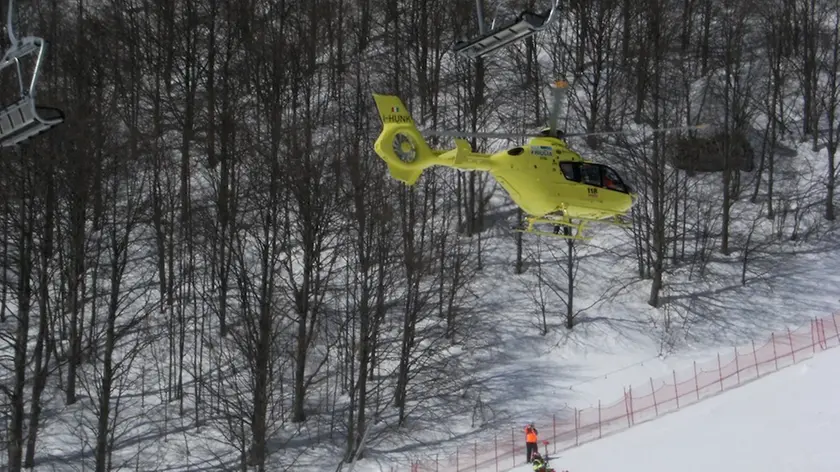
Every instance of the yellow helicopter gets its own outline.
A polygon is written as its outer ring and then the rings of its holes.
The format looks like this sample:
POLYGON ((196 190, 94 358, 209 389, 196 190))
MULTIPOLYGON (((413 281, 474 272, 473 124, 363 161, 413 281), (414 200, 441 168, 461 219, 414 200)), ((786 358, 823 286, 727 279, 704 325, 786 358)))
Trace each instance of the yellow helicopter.
POLYGON ((559 95, 569 84, 563 80, 555 82, 555 100, 549 128, 538 134, 474 133, 427 130, 421 133, 401 99, 392 95, 373 94, 383 125, 382 131, 374 145, 375 152, 385 161, 392 177, 408 185, 414 185, 424 170, 432 166, 444 166, 462 170, 489 172, 508 193, 514 202, 527 214, 525 227, 515 228, 515 231, 578 240, 591 239, 582 236, 583 227, 589 222, 602 222, 625 225, 625 217, 637 198, 632 189, 615 170, 605 165, 587 161, 568 147, 564 137, 598 134, 615 134, 623 131, 579 134, 566 134, 556 131, 557 113, 559 109, 559 95), (514 147, 491 154, 474 152, 464 137, 531 138, 527 145, 514 147), (422 134, 454 137, 455 148, 447 150, 431 149, 422 134), (553 231, 538 230, 535 225, 552 225, 553 231))

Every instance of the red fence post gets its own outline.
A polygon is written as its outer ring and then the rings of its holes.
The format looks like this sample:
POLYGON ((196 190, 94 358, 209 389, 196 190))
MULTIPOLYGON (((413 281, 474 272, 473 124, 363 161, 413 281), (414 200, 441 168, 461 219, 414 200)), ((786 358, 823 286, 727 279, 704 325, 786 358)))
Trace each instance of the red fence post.
POLYGON ((758 366, 757 354, 756 352, 755 343, 753 339, 752 344, 754 358, 754 362, 756 371, 757 378, 761 377, 760 376, 760 372, 758 366))
POLYGON ((578 446, 579 444, 579 418, 578 409, 576 408, 574 409, 575 423, 575 445, 578 446))
POLYGON ((602 436, 602 424, 601 401, 599 398, 598 403, 598 418, 599 438, 603 437, 602 436))
POLYGON ((812 344, 812 354, 815 354, 816 346, 817 340, 818 342, 819 337, 818 333, 816 333, 817 330, 817 319, 815 316, 814 318, 810 323, 811 328, 812 344))
POLYGON ((512 455, 513 467, 517 466, 516 465, 516 461, 515 457, 516 457, 515 435, 515 431, 513 427, 511 428, 511 432, 512 444, 511 442, 512 448, 512 455))
POLYGON ((679 402, 679 394, 677 384, 675 369, 672 370, 674 385, 675 397, 678 411, 680 407, 679 402))
POLYGON ((821 321, 823 320, 817 319, 816 316, 814 322, 816 334, 816 343, 820 346, 820 350, 824 350, 823 342, 821 332, 820 333, 821 327, 821 321))
POLYGON ((718 351, 717 358, 718 365, 719 371, 719 377, 720 391, 723 391, 722 378, 722 370, 720 357, 720 353, 718 351))
POLYGON ((625 387, 624 392, 625 407, 627 422, 629 428, 631 426, 630 417, 630 410, 628 397, 627 393, 627 389, 625 387))
POLYGON ((838 329, 837 318, 837 316, 836 315, 832 315, 832 319, 835 327, 835 335, 840 341, 840 329, 838 329))
POLYGON ((654 385, 653 382, 652 377, 649 377, 650 379, 651 390, 653 398, 655 409, 655 413, 657 417, 658 415, 658 408, 657 401, 655 395, 654 385))
POLYGON ((500 471, 499 470, 498 453, 498 439, 497 434, 494 434, 494 452, 495 460, 496 472, 500 471))
POLYGON ((629 387, 629 398, 630 404, 631 424, 635 424, 634 412, 633 399, 632 389, 632 385, 630 386, 629 387))
POLYGON ((827 343, 826 336, 825 338, 824 320, 820 318, 820 332, 823 348, 823 349, 827 349, 828 348, 827 343))
POLYGON ((697 400, 699 401, 699 382, 697 370, 696 361, 693 362, 694 370, 695 390, 697 400))
POLYGON ((825 325, 822 319, 818 319, 817 322, 817 340, 820 344, 820 350, 823 351, 829 348, 825 343, 825 325))
MULTIPOLYGON (((553 435, 554 443, 556 444, 557 438, 556 423, 556 413, 554 413, 553 416, 553 435)), ((556 445, 554 446, 555 451, 556 453, 556 445)))
POLYGON ((477 454, 478 456, 477 447, 477 440, 475 440, 474 445, 474 469, 477 470, 477 454))
POLYGON ((738 385, 742 384, 741 383, 740 376, 740 370, 738 357, 738 353, 737 346, 735 346, 734 351, 734 355, 736 366, 736 372, 738 385))
POLYGON ((774 357, 775 367, 777 371, 778 369, 778 358, 775 341, 775 334, 771 332, 771 340, 773 347, 774 357))
POLYGON ((823 326, 823 321, 822 319, 818 319, 814 322, 816 323, 817 335, 817 341, 819 345, 821 350, 823 350, 826 348, 824 345, 823 326))
POLYGON ((791 333, 790 328, 787 328, 787 329, 791 351, 793 361, 794 365, 796 363, 795 350, 792 340, 792 336, 791 333))

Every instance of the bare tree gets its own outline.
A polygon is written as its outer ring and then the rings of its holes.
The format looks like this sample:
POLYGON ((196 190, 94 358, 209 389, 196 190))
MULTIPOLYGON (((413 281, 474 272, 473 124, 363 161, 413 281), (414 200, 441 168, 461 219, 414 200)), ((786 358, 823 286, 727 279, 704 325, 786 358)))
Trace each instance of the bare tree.
MULTIPOLYGON (((264 128, 256 128, 251 140, 266 144, 256 149, 258 154, 254 161, 249 163, 247 175, 242 178, 251 183, 249 198, 260 205, 250 207, 245 225, 249 238, 239 236, 236 249, 236 271, 240 301, 238 321, 242 325, 233 336, 242 359, 250 388, 250 402, 248 410, 250 437, 247 464, 264 471, 268 454, 267 443, 272 434, 278 400, 274 393, 276 382, 283 380, 273 373, 278 357, 273 353, 282 352, 285 346, 276 342, 288 327, 280 323, 281 314, 293 307, 279 302, 286 294, 282 287, 287 284, 281 261, 288 250, 290 225, 285 203, 288 197, 282 164, 282 130, 285 125, 277 103, 287 84, 276 80, 271 87, 262 88, 255 115, 269 117, 264 128)), ((254 69, 248 80, 258 81, 263 74, 275 74, 286 52, 278 48, 258 52, 267 55, 260 58, 268 67, 254 69)), ((271 34, 271 30, 258 30, 260 34, 271 34)))
POLYGON ((734 146, 732 136, 743 132, 749 123, 751 108, 749 104, 752 98, 749 93, 751 81, 749 59, 746 53, 744 44, 747 38, 749 24, 747 16, 748 2, 735 2, 730 4, 728 0, 722 5, 729 13, 722 16, 722 33, 724 41, 723 60, 724 71, 722 92, 723 108, 723 125, 724 129, 723 142, 724 169, 722 175, 722 215, 722 228, 721 251, 725 254, 729 254, 729 242, 732 203, 737 200, 740 187, 740 175, 733 164, 732 159, 734 146))
MULTIPOLYGON (((570 104, 584 122, 585 132, 592 133, 603 127, 609 127, 612 102, 617 88, 607 86, 618 74, 617 48, 619 31, 616 25, 619 21, 620 13, 617 2, 612 1, 600 2, 575 1, 573 5, 573 12, 580 22, 580 31, 577 46, 579 64, 575 76, 575 91, 582 92, 583 99, 576 93, 570 95, 570 104)), ((598 148, 597 136, 589 136, 586 141, 591 148, 598 148)))
MULTIPOLYGON (((348 280, 347 324, 344 329, 347 349, 345 355, 350 365, 345 389, 350 399, 345 460, 349 461, 356 457, 362 445, 363 436, 383 406, 379 400, 382 385, 374 382, 376 378, 374 374, 379 368, 378 357, 384 354, 381 340, 385 309, 393 272, 392 260, 398 247, 391 236, 394 226, 391 220, 392 210, 389 204, 383 205, 378 202, 387 201, 384 180, 380 170, 378 175, 361 157, 361 148, 357 146, 355 151, 348 155, 348 173, 350 180, 349 196, 353 203, 350 218, 347 257, 348 280)), ((366 120, 357 114, 354 126, 364 127, 366 120)))
POLYGON ((551 301, 548 295, 552 290, 546 286, 545 281, 547 277, 544 276, 543 252, 541 242, 542 238, 539 238, 534 246, 533 251, 529 251, 529 258, 533 260, 535 275, 537 282, 535 285, 532 280, 527 279, 523 281, 525 288, 537 309, 538 326, 542 335, 548 334, 548 312, 551 301))
MULTIPOLYGON (((658 134, 654 134, 649 145, 634 146, 628 149, 640 180, 636 187, 645 189, 647 202, 635 213, 634 223, 637 227, 636 242, 643 251, 639 251, 640 257, 641 267, 649 267, 652 280, 650 295, 648 302, 651 306, 658 306, 667 256, 667 239, 668 217, 671 213, 668 206, 671 201, 668 197, 669 183, 668 170, 666 163, 665 140, 658 134)), ((651 0, 648 4, 646 23, 646 56, 651 56, 642 62, 650 61, 651 74, 650 87, 651 102, 649 106, 650 112, 647 122, 654 127, 658 127, 667 120, 677 118, 669 113, 670 91, 664 87, 669 72, 665 66, 664 50, 669 41, 671 31, 667 27, 666 8, 657 0, 651 0)), ((641 100, 642 96, 637 96, 637 100, 641 100)))
POLYGON ((825 59, 820 62, 819 70, 825 78, 819 81, 818 87, 821 107, 825 116, 827 127, 825 134, 825 140, 828 157, 826 183, 825 218, 830 221, 835 220, 835 208, 834 201, 838 171, 836 158, 838 146, 840 139, 840 31, 840 16, 836 15, 831 34, 823 33, 821 45, 825 59))
POLYGON ((124 378, 131 375, 133 362, 139 353, 143 350, 148 339, 138 334, 149 311, 146 305, 148 286, 142 278, 136 285, 125 285, 126 273, 133 268, 129 261, 135 249, 131 243, 141 229, 140 222, 144 217, 145 187, 147 183, 144 175, 137 171, 140 166, 115 156, 108 163, 105 172, 107 176, 107 209, 105 213, 106 222, 100 237, 105 239, 105 272, 109 278, 106 284, 108 292, 106 315, 101 327, 97 329, 97 344, 102 343, 101 358, 101 371, 97 368, 91 380, 96 387, 93 397, 97 399, 96 424, 95 469, 99 472, 112 469, 111 454, 114 448, 115 425, 120 424, 118 420, 122 395, 127 392, 124 378), (133 335, 126 345, 119 345, 128 335, 133 335))
POLYGON ((274 373, 283 365, 287 347, 281 338, 289 327, 283 323, 280 310, 289 310, 288 306, 280 302, 282 295, 277 288, 282 282, 279 278, 284 248, 286 226, 281 205, 282 196, 281 173, 278 160, 272 157, 252 162, 248 180, 255 184, 253 191, 261 194, 262 208, 250 210, 245 228, 236 241, 233 270, 237 281, 238 301, 235 322, 230 331, 231 343, 223 341, 218 345, 222 363, 227 361, 229 375, 223 375, 215 389, 221 400, 225 417, 243 417, 243 424, 232 424, 232 435, 248 447, 241 448, 243 471, 249 465, 265 471, 268 454, 267 443, 276 430, 274 424, 285 417, 278 410, 282 393, 282 377, 274 373), (247 437, 240 434, 238 428, 248 428, 247 437), (227 349, 233 349, 236 355, 227 354, 227 349))
POLYGON ((772 8, 764 17, 764 23, 767 63, 769 68, 767 93, 770 97, 764 100, 765 112, 768 117, 760 158, 755 187, 751 201, 755 203, 763 180, 764 171, 766 166, 767 195, 766 200, 767 209, 766 214, 768 218, 773 218, 775 211, 773 204, 775 197, 774 190, 775 186, 776 150, 781 135, 786 131, 784 125, 785 107, 783 97, 783 91, 789 75, 786 57, 788 46, 784 33, 788 27, 785 21, 784 11, 777 8, 772 8))
POLYGON ((801 66, 798 70, 803 93, 802 112, 802 136, 804 141, 810 135, 814 146, 816 150, 818 133, 818 107, 817 92, 818 70, 818 44, 821 27, 820 2, 816 0, 809 0, 798 2, 791 0, 792 8, 796 12, 798 25, 801 29, 800 42, 801 66))
POLYGON ((35 450, 42 410, 41 400, 45 389, 50 367, 51 355, 55 349, 50 324, 53 314, 51 308, 51 290, 53 286, 50 282, 51 274, 55 272, 54 262, 54 237, 56 202, 55 172, 51 163, 47 162, 42 166, 40 174, 44 174, 44 182, 39 187, 40 198, 43 203, 44 211, 43 218, 38 218, 42 223, 37 232, 42 235, 38 244, 40 255, 36 271, 38 275, 37 285, 39 318, 38 325, 38 333, 34 349, 34 380, 32 384, 30 419, 27 434, 27 445, 23 467, 34 468, 35 450))
POLYGON ((549 240, 544 246, 538 242, 530 256, 535 262, 537 283, 525 282, 530 289, 532 299, 536 302, 541 319, 541 334, 545 335, 549 330, 547 315, 559 312, 557 308, 562 307, 562 317, 565 328, 571 330, 575 325, 577 317, 581 311, 575 309, 574 301, 579 262, 577 251, 577 242, 573 239, 562 240, 549 240))
MULTIPOLYGON (((430 200, 435 197, 427 191, 421 193, 418 209, 418 193, 413 189, 403 189, 400 193, 400 235, 403 241, 404 296, 403 319, 401 333, 401 343, 397 381, 394 397, 394 404, 399 410, 399 424, 402 425, 406 419, 406 410, 408 399, 408 385, 412 375, 411 369, 417 340, 417 325, 425 313, 429 302, 429 293, 421 289, 421 282, 428 269, 428 259, 425 255, 430 244, 432 230, 429 226, 428 221, 430 200)), ((425 180, 424 185, 428 186, 429 181, 425 180)))
MULTIPOLYGON (((67 165, 63 172, 68 176, 62 193, 68 200, 65 214, 67 218, 66 240, 62 243, 68 245, 64 273, 67 281, 69 321, 62 318, 61 340, 67 339, 69 344, 67 370, 66 401, 70 405, 76 402, 76 388, 77 370, 82 363, 84 327, 84 304, 87 288, 87 262, 88 216, 92 211, 95 221, 102 204, 97 188, 100 180, 98 161, 101 155, 94 142, 87 133, 96 120, 95 113, 91 105, 94 99, 94 90, 89 80, 91 73, 95 68, 97 54, 86 34, 93 25, 83 20, 88 13, 87 4, 80 0, 76 10, 76 30, 75 47, 60 46, 66 50, 53 51, 59 54, 67 53, 68 62, 63 69, 71 80, 72 85, 63 91, 70 96, 68 101, 76 112, 76 119, 67 124, 67 165), (87 50, 89 54, 78 54, 82 50, 87 50)), ((92 293, 97 293, 95 284, 92 293)))
POLYGON ((13 298, 17 305, 17 313, 11 318, 17 321, 14 332, 1 333, 3 338, 13 350, 13 366, 3 366, 11 373, 7 376, 13 380, 11 386, 1 385, 10 409, 10 421, 7 432, 8 468, 10 472, 17 472, 21 471, 26 436, 24 427, 26 410, 25 388, 27 380, 28 348, 30 319, 33 302, 33 267, 35 263, 34 233, 36 229, 37 198, 33 192, 35 175, 32 161, 28 153, 18 152, 18 159, 12 164, 6 162, 4 175, 16 178, 13 202, 18 210, 12 215, 8 215, 12 220, 16 231, 9 235, 15 244, 14 248, 13 269, 6 272, 13 272, 17 282, 12 294, 13 298))
MULTIPOLYGON (((741 261, 741 282, 742 286, 747 284, 750 273, 750 265, 757 266, 761 258, 761 252, 767 248, 774 239, 772 232, 760 231, 758 233, 755 231, 771 223, 764 216, 760 210, 751 220, 749 227, 743 238, 743 245, 741 261)), ((757 271, 753 268, 753 273, 759 276, 763 275, 763 271, 757 271)))

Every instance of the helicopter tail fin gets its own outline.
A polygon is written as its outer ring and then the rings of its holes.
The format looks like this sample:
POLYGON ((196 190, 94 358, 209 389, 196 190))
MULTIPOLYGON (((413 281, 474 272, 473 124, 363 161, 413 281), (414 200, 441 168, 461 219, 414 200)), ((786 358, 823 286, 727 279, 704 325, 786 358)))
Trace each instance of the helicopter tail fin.
POLYGON ((373 94, 379 114, 383 124, 383 128, 374 145, 375 152, 385 161, 392 177, 408 185, 413 185, 421 175, 424 169, 434 165, 436 155, 430 148, 416 126, 410 114, 398 96, 373 94))

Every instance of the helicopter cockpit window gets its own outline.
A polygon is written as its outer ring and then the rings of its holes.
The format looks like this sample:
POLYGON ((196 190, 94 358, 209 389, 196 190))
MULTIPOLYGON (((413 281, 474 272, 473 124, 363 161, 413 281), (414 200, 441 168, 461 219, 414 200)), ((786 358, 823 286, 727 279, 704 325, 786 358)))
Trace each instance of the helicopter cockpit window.
POLYGON ((580 178, 578 174, 576 174, 575 170, 575 164, 570 162, 564 162, 560 164, 560 168, 563 173, 565 178, 570 181, 579 182, 580 178))
POLYGON ((604 165, 603 170, 603 186, 608 189, 613 190, 624 192, 626 191, 626 187, 622 183, 620 178, 616 172, 612 169, 604 165))
POLYGON ((583 164, 581 167, 582 184, 583 183, 587 185, 600 186, 602 185, 601 172, 600 166, 595 165, 591 164, 583 164))

